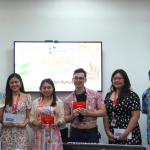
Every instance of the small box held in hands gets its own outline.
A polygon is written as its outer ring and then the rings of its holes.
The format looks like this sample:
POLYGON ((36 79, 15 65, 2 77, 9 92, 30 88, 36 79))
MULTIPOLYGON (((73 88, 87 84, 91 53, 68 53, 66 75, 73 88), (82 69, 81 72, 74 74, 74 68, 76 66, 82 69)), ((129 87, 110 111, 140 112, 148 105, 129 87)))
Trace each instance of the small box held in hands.
POLYGON ((77 109, 78 108, 82 108, 86 109, 86 102, 73 102, 73 110, 77 109))
POLYGON ((41 121, 45 124, 54 124, 54 116, 42 116, 41 119, 41 121))

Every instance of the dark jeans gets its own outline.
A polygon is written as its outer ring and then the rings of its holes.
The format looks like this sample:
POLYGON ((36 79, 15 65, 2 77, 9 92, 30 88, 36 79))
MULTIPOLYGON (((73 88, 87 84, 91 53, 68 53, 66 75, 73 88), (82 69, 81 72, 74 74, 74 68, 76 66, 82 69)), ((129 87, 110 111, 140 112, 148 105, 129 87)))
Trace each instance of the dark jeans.
POLYGON ((79 142, 94 143, 99 143, 99 135, 98 131, 92 132, 84 132, 80 130, 76 129, 78 128, 73 128, 72 126, 71 137, 71 142, 79 142))

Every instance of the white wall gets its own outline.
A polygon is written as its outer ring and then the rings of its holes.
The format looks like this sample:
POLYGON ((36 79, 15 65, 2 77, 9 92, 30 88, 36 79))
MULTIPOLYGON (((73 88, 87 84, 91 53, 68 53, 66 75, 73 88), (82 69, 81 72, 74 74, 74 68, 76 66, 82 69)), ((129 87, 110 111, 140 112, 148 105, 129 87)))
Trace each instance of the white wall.
MULTIPOLYGON (((134 91, 141 97, 142 93, 150 86, 148 79, 148 70, 150 70, 150 41, 149 43, 150 35, 150 0, 42 0, 0 0, 0 59, 1 63, 0 72, 0 91, 4 92, 7 78, 13 71, 13 41, 42 41, 46 40, 75 41, 103 41, 103 92, 101 93, 104 98, 110 87, 110 78, 113 71, 117 69, 124 69, 127 73, 130 79, 134 91)), ((146 131, 146 116, 142 114, 139 121, 142 133, 143 145, 147 146, 146 131)), ((102 135, 102 142, 107 144, 107 138, 103 128, 102 119, 98 119, 99 129, 102 135)), ((58 93, 58 97, 64 100, 69 93, 58 93)), ((31 94, 33 101, 39 94, 31 94)), ((32 132, 29 128, 30 142, 32 138, 32 132)))

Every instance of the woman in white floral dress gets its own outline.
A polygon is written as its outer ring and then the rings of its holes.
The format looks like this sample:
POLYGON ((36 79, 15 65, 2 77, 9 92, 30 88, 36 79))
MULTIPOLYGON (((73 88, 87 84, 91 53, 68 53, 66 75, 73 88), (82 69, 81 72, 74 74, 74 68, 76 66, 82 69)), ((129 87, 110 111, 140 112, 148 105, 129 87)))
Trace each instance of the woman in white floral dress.
POLYGON ((7 113, 12 114, 16 114, 23 115, 23 117, 22 122, 13 124, 10 122, 2 122, 2 129, 1 133, 2 145, 2 150, 12 150, 19 149, 28 150, 30 149, 29 144, 28 132, 26 128, 27 123, 28 125, 29 119, 29 115, 31 107, 31 96, 28 94, 24 94, 24 88, 22 80, 19 74, 14 73, 10 75, 7 81, 6 87, 5 102, 4 112, 7 113))

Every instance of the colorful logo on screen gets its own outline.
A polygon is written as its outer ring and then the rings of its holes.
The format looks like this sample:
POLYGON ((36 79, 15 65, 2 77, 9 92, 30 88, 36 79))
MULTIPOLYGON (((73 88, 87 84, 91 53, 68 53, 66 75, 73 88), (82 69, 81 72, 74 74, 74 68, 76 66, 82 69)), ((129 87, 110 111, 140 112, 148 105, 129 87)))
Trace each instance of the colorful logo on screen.
POLYGON ((56 46, 51 47, 53 48, 49 47, 50 52, 49 50, 49 53, 53 55, 54 55, 52 51, 56 49, 56 46))
POLYGON ((49 47, 49 51, 50 49, 49 53, 52 54, 52 49, 53 48, 49 47))
POLYGON ((14 118, 6 118, 6 121, 10 122, 14 122, 14 118))

